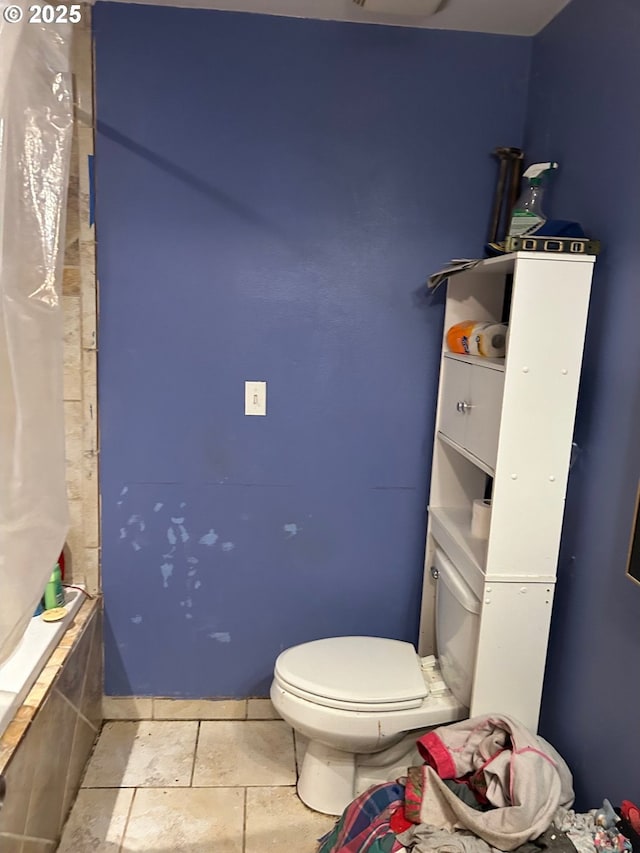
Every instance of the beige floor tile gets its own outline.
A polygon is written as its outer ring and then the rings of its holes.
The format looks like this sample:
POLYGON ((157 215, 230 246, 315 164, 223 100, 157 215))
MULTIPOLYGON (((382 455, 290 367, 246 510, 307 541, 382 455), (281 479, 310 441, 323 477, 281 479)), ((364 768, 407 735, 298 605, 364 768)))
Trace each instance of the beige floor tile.
POLYGON ((280 716, 275 709, 269 699, 247 699, 247 719, 261 720, 274 719, 281 719, 280 716))
MULTIPOLYGON (((55 842, 46 840, 26 839, 25 840, 22 847, 20 853, 54 853, 55 849, 55 842)), ((4 848, 0 848, 4 852, 4 848)))
POLYGON ((153 702, 153 719, 184 720, 209 720, 246 719, 246 700, 188 700, 155 698, 153 702))
POLYGON ((5 853, 22 853, 23 845, 23 837, 16 835, 10 836, 0 832, 0 849, 5 853))
POLYGON ((119 851, 134 793, 133 789, 122 788, 118 789, 86 789, 80 790, 64 830, 57 853, 113 853, 119 851))
POLYGON ((118 787, 185 787, 190 785, 198 727, 198 722, 151 721, 129 722, 108 722, 104 727, 89 763, 83 784, 83 788, 118 787))
POLYGON ((292 729, 283 721, 247 721, 227 722, 201 722, 193 783, 195 787, 219 786, 223 787, 244 786, 275 786, 296 784, 292 729))
POLYGON ((152 706, 153 700, 149 697, 117 697, 103 696, 103 702, 102 711, 104 719, 109 720, 148 720, 152 719, 152 706))
POLYGON ((279 853, 284 850, 294 850, 298 853, 314 853, 318 846, 318 838, 331 830, 335 822, 335 818, 311 811, 299 799, 294 788, 265 788, 247 788, 245 853, 279 853))
POLYGON ((137 791, 126 832, 122 849, 128 853, 143 853, 166 851, 179 851, 189 853, 243 853, 244 791, 240 788, 217 788, 175 789, 142 789, 137 791))

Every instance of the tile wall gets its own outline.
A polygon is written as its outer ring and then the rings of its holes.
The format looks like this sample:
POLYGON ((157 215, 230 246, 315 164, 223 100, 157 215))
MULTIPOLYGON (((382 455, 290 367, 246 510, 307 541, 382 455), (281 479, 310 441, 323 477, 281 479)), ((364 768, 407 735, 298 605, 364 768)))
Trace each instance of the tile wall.
POLYGON ((99 592, 99 554, 98 430, 97 411, 97 288, 95 264, 95 228, 90 222, 89 158, 93 156, 93 72, 90 6, 82 5, 82 22, 73 27, 72 46, 75 115, 68 199, 63 284, 63 305, 65 321, 64 380, 64 401, 66 425, 67 485, 71 523, 65 550, 65 561, 69 581, 86 584, 90 593, 99 592))
POLYGON ((113 697, 105 696, 103 702, 103 716, 105 720, 269 720, 280 719, 269 699, 258 698, 245 700, 191 699, 172 699, 153 697, 113 697))
POLYGON ((100 599, 85 602, 20 709, 0 740, 0 772, 6 781, 6 795, 0 814, 0 850, 4 853, 30 853, 53 850, 78 790, 85 765, 102 725, 102 615, 100 599))

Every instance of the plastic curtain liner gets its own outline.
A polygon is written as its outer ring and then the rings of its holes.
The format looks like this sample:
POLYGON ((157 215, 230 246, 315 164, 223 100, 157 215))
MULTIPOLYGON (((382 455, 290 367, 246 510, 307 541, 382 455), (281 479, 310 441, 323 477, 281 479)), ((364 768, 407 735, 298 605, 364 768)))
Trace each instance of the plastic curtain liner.
POLYGON ((73 123, 72 83, 69 65, 71 31, 69 25, 26 23, 12 22, 5 3, 0 2, 0 663, 8 657, 19 642, 39 600, 68 532, 68 509, 66 496, 63 391, 63 322, 61 290, 66 202, 73 123))

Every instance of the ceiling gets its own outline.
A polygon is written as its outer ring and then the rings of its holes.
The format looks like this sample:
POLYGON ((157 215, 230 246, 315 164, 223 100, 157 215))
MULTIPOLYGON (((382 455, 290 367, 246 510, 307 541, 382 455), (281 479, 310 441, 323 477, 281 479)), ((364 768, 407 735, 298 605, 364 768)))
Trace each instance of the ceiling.
POLYGON ((382 24, 527 36, 535 35, 549 23, 571 0, 447 0, 441 11, 428 18, 375 14, 362 9, 351 0, 235 0, 149 0, 117 0, 121 2, 144 2, 153 4, 268 14, 283 16, 382 24))

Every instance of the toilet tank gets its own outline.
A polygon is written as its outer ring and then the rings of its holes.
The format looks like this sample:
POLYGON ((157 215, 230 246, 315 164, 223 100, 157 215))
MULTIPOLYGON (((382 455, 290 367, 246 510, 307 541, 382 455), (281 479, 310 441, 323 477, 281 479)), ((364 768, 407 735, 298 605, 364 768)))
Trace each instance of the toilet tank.
POLYGON ((438 572, 438 578, 436 590, 436 638, 438 658, 443 677, 447 685, 457 699, 468 708, 470 703, 478 638, 480 614, 480 602, 465 580, 460 572, 440 549, 435 549, 434 566, 438 572))

